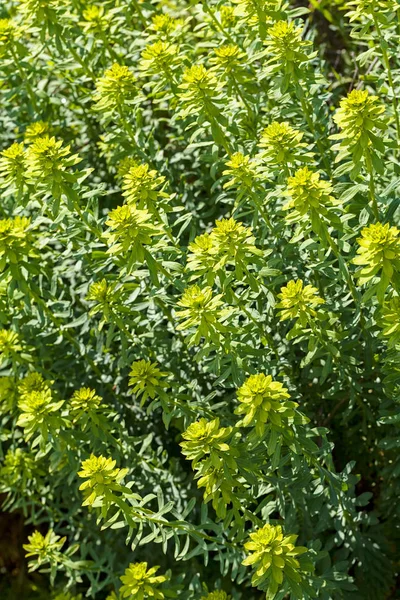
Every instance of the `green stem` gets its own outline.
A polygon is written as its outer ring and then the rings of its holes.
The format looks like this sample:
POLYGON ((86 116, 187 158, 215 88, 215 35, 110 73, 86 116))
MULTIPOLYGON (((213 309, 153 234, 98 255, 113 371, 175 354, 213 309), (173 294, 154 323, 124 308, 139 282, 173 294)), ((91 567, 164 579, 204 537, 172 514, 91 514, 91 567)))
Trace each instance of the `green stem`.
POLYGON ((83 70, 87 75, 88 77, 94 81, 96 77, 94 73, 81 57, 70 42, 66 40, 66 44, 70 52, 75 60, 79 63, 83 70))
POLYGON ((13 46, 11 46, 11 53, 15 64, 18 70, 21 79, 31 100, 34 111, 38 112, 37 102, 36 101, 36 97, 32 87, 25 73, 20 65, 20 62, 16 54, 15 50, 13 46))
POLYGON ((398 109, 398 102, 395 89, 394 84, 390 63, 389 57, 387 51, 384 38, 378 21, 376 17, 375 13, 373 13, 373 18, 374 22, 377 32, 382 53, 384 65, 387 71, 388 79, 390 87, 392 91, 392 101, 393 109, 395 117, 397 134, 398 141, 400 141, 400 121, 398 109))
POLYGON ((228 32, 225 31, 221 23, 218 21, 213 12, 208 5, 206 0, 203 0, 203 7, 204 9, 211 18, 216 27, 216 29, 220 31, 229 41, 231 44, 236 46, 236 44, 228 32))
POLYGON ((366 167, 369 175, 369 192, 372 209, 375 218, 379 223, 379 213, 375 190, 375 186, 372 161, 369 150, 366 147, 364 154, 366 163, 366 167))
POLYGON ((308 105, 304 97, 303 91, 298 84, 296 87, 297 95, 300 100, 303 112, 307 122, 309 128, 315 139, 317 147, 318 147, 319 153, 322 158, 327 174, 331 177, 331 167, 324 148, 322 145, 311 115, 308 105))
POLYGON ((147 22, 137 0, 132 0, 132 3, 135 8, 137 12, 138 17, 142 24, 144 29, 148 28, 147 27, 147 22))

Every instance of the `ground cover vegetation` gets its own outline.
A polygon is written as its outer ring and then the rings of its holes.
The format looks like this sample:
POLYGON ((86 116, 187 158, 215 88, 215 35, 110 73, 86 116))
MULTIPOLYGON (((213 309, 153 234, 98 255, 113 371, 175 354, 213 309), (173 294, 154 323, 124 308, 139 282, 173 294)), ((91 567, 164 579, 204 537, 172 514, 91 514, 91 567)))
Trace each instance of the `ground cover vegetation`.
POLYGON ((0 6, 0 452, 0 595, 7 600, 71 600, 94 599, 269 600, 383 600, 399 597, 400 541, 400 219, 399 4, 394 0, 313 0, 309 3, 281 0, 99 0, 3 0, 0 6))

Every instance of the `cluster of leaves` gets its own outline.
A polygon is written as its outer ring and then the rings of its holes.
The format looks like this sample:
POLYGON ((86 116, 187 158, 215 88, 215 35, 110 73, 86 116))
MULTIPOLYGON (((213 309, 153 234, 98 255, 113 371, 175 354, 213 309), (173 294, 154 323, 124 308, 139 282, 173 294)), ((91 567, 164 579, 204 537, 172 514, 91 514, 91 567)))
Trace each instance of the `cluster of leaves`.
POLYGON ((283 600, 382 600, 398 597, 399 548, 400 304, 399 114, 400 63, 396 54, 400 36, 398 6, 394 0, 311 2, 311 10, 283 0, 168 0, 4 0, 0 7, 0 190, 0 489, 4 512, 19 512, 26 525, 24 547, 32 576, 9 578, 10 598, 80 600, 85 596, 101 600, 178 598, 182 600, 283 600), (343 46, 332 61, 332 39, 343 39, 343 46))

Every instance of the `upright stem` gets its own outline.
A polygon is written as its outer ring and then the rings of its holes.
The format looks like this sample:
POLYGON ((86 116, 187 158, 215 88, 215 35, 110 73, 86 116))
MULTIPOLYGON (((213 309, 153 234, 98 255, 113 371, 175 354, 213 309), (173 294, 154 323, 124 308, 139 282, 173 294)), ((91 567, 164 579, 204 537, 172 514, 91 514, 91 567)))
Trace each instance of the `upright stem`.
POLYGON ((379 222, 379 213, 378 206, 376 198, 375 190, 375 186, 372 161, 369 150, 367 148, 364 153, 366 164, 367 169, 369 176, 369 192, 371 204, 375 219, 379 222))
POLYGON ((236 45, 234 40, 232 38, 228 32, 226 32, 220 22, 218 21, 213 12, 208 5, 206 0, 203 0, 203 7, 204 9, 211 18, 217 29, 218 30, 228 39, 231 44, 236 45))
POLYGON ((21 79, 31 100, 34 111, 37 112, 37 104, 35 94, 25 73, 21 67, 20 62, 16 54, 15 50, 13 46, 11 46, 11 52, 15 65, 17 68, 21 79))
POLYGON ((314 135, 315 139, 319 152, 319 153, 322 158, 327 174, 331 177, 331 167, 328 159, 326 156, 326 152, 319 138, 316 134, 316 129, 314 125, 312 117, 307 103, 304 97, 304 93, 298 84, 296 87, 297 95, 300 100, 303 112, 307 122, 310 132, 314 135))
POLYGON ((373 18, 376 29, 378 35, 383 58, 384 65, 387 71, 388 79, 390 87, 392 91, 392 101, 393 109, 395 117, 397 134, 398 141, 400 142, 400 121, 398 109, 398 102, 395 89, 394 84, 389 58, 386 47, 386 43, 383 37, 381 29, 378 21, 376 17, 375 13, 373 13, 373 18))

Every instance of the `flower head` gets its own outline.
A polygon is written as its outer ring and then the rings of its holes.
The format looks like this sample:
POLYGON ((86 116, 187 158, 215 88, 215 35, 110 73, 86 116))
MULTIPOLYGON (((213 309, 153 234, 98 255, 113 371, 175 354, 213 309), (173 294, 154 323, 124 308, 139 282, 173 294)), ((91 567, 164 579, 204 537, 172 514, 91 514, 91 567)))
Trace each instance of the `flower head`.
POLYGON ((259 172, 259 168, 256 162, 248 156, 244 155, 239 152, 232 154, 229 161, 226 162, 227 169, 223 171, 223 175, 231 177, 224 185, 225 189, 233 187, 238 189, 239 195, 247 194, 252 192, 255 185, 260 178, 259 172))
POLYGON ((95 302, 94 306, 91 307, 90 311, 90 315, 94 315, 100 313, 104 322, 108 322, 112 317, 122 297, 123 291, 123 287, 118 287, 118 284, 103 278, 101 281, 95 282, 90 285, 86 299, 95 302))
POLYGON ((250 228, 245 226, 241 223, 232 218, 216 220, 215 227, 212 231, 212 236, 215 241, 219 253, 223 258, 223 263, 231 261, 235 262, 244 260, 246 254, 258 254, 260 253, 255 246, 255 238, 250 228))
POLYGON ((396 296, 386 302, 382 308, 381 323, 383 329, 382 334, 388 338, 388 345, 390 349, 400 343, 400 298, 396 296))
POLYGON ((0 273, 7 266, 11 264, 15 265, 25 260, 29 257, 37 256, 32 244, 33 240, 33 235, 30 229, 30 218, 18 216, 17 217, 8 219, 0 219, 0 273))
POLYGON ((274 425, 280 426, 282 421, 282 417, 287 418, 293 416, 293 408, 296 403, 288 403, 284 401, 291 396, 281 382, 273 381, 271 375, 259 374, 250 376, 238 390, 237 395, 240 404, 235 413, 244 415, 243 419, 240 424, 245 427, 255 425, 257 435, 262 436, 264 432, 266 422, 269 421, 274 425))
POLYGON ((133 74, 127 66, 121 65, 114 63, 97 82, 96 87, 96 93, 94 97, 96 104, 96 110, 100 111, 115 111, 121 110, 125 105, 129 105, 136 97, 138 93, 138 89, 136 85, 136 80, 133 74))
POLYGON ((83 506, 93 504, 96 498, 104 496, 108 489, 116 489, 128 472, 128 469, 123 469, 115 468, 116 461, 101 455, 97 457, 92 454, 90 458, 82 462, 81 469, 78 473, 79 477, 87 480, 80 485, 79 490, 84 490, 86 497, 83 506))
POLYGON ((156 600, 164 600, 164 594, 158 588, 159 585, 167 581, 167 577, 163 575, 156 576, 155 574, 160 567, 156 566, 149 568, 147 562, 131 563, 120 578, 123 584, 120 590, 121 598, 130 598, 140 600, 144 600, 148 598, 153 598, 156 600))
POLYGON ((335 204, 335 198, 331 195, 333 188, 329 181, 320 180, 320 174, 309 170, 307 166, 296 171, 294 176, 288 178, 287 195, 291 198, 283 208, 293 211, 287 217, 289 221, 294 221, 299 220, 306 214, 310 215, 314 212, 318 214, 326 214, 329 207, 335 204))
POLYGON ((268 589, 271 599, 281 585, 286 575, 292 579, 297 582, 301 581, 301 576, 299 572, 301 569, 299 562, 296 557, 308 551, 306 547, 295 547, 297 536, 293 535, 284 536, 281 526, 275 526, 268 524, 249 535, 250 539, 244 546, 249 555, 242 564, 246 566, 252 566, 254 570, 252 578, 252 585, 256 587, 264 586, 268 582, 268 589))
POLYGON ((39 564, 50 562, 57 560, 60 555, 60 551, 66 540, 66 537, 61 538, 55 534, 53 530, 50 529, 44 537, 39 531, 35 531, 31 536, 28 536, 28 544, 23 545, 23 547, 26 552, 26 557, 36 556, 39 564))
POLYGON ((27 181, 27 175, 28 165, 27 154, 23 144, 15 143, 0 153, 0 176, 3 178, 2 187, 15 187, 18 191, 22 191, 27 181))
MULTIPOLYGON (((378 97, 369 94, 367 90, 360 90, 354 89, 349 93, 347 97, 342 99, 340 103, 340 107, 336 112, 333 118, 341 131, 337 134, 333 135, 332 139, 342 140, 337 148, 357 154, 362 153, 365 148, 369 148, 372 144, 376 149, 376 135, 373 131, 377 129, 382 133, 387 127, 387 119, 384 115, 385 111, 384 105, 380 103, 378 97)), ((343 156, 339 154, 338 159, 343 156)))
POLYGON ((0 488, 4 491, 17 490, 25 496, 37 492, 37 486, 32 484, 37 482, 39 484, 40 477, 45 473, 39 468, 38 463, 33 455, 28 452, 18 448, 14 450, 10 448, 7 452, 0 470, 0 488))
POLYGON ((151 363, 151 361, 142 359, 134 362, 131 367, 129 385, 133 387, 133 393, 137 396, 142 395, 142 405, 146 400, 147 398, 154 399, 156 396, 165 385, 165 383, 161 379, 168 374, 159 370, 157 363, 151 363))
POLYGON ((215 55, 214 62, 219 66, 223 68, 228 73, 236 69, 240 66, 240 61, 246 57, 245 53, 235 44, 227 44, 214 49, 215 55))
POLYGON ((128 204, 137 204, 139 208, 147 208, 151 209, 156 202, 160 194, 159 188, 165 183, 165 177, 158 175, 157 171, 150 169, 149 164, 141 164, 132 167, 124 174, 122 189, 124 190, 123 194, 128 204))
POLYGON ((171 69, 177 61, 178 53, 178 46, 167 41, 158 40, 157 42, 149 45, 143 50, 141 55, 142 59, 139 66, 141 70, 148 74, 165 75, 167 78, 170 77, 171 69))
POLYGON ((357 275, 361 284, 366 283, 382 271, 385 284, 385 289, 391 280, 393 275, 394 271, 400 272, 400 240, 399 236, 400 230, 396 227, 388 224, 376 223, 363 228, 361 232, 361 237, 357 239, 359 246, 357 252, 358 256, 353 259, 354 264, 362 266, 357 275))
POLYGON ((207 232, 196 237, 189 245, 189 253, 187 261, 187 269, 194 274, 192 278, 193 279, 203 274, 210 274, 212 279, 214 275, 213 268, 217 259, 218 248, 217 248, 214 237, 207 232))
POLYGON ((19 334, 11 330, 0 329, 0 363, 1 363, 8 359, 17 359, 19 355, 23 348, 21 343, 19 334))
POLYGON ((303 137, 303 133, 291 127, 290 123, 284 122, 278 122, 274 121, 262 131, 259 145, 262 150, 260 154, 263 160, 275 165, 293 164, 300 159, 299 150, 307 145, 301 142, 303 137))
POLYGON ((32 391, 23 395, 18 402, 18 407, 21 413, 16 424, 24 429, 27 441, 38 429, 47 437, 47 431, 50 424, 59 424, 59 415, 56 414, 64 403, 64 401, 54 401, 50 387, 36 391, 32 391))
POLYGON ((204 65, 200 64, 187 68, 184 72, 182 82, 179 87, 182 91, 181 95, 181 99, 190 111, 201 108, 206 109, 207 112, 213 113, 217 110, 213 103, 217 98, 221 86, 218 81, 215 75, 211 70, 207 70, 204 65))
POLYGON ((300 64, 308 61, 316 54, 310 53, 310 46, 312 46, 312 42, 302 39, 303 35, 303 28, 297 27, 293 21, 280 20, 274 23, 268 30, 265 42, 270 58, 269 63, 276 66, 279 70, 283 70, 287 74, 297 73, 297 69, 300 64))
POLYGON ((181 23, 181 20, 172 18, 169 14, 159 14, 152 17, 152 23, 150 27, 152 30, 159 34, 163 34, 168 37, 172 33, 174 32, 181 23))
POLYGON ((17 394, 17 388, 13 377, 9 376, 0 376, 0 415, 10 413, 13 409, 15 405, 17 394))
POLYGON ((281 321, 289 319, 298 319, 303 328, 309 323, 310 319, 316 317, 317 313, 315 309, 318 305, 323 304, 324 300, 318 296, 318 289, 310 285, 303 286, 303 281, 299 280, 295 281, 291 279, 286 286, 282 287, 279 295, 280 301, 275 307, 281 309, 279 315, 281 321))
POLYGON ((44 137, 49 135, 50 127, 48 123, 43 121, 37 121, 30 124, 26 127, 24 138, 26 143, 30 143, 34 142, 37 138, 44 137))
POLYGON ((5 19, 0 19, 0 57, 4 56, 10 51, 14 44, 21 36, 23 29, 12 19, 3 18, 5 19))
POLYGON ((234 7, 229 5, 222 5, 220 8, 220 16, 221 24, 224 28, 230 28, 235 26, 237 20, 234 7))
POLYGON ((213 454, 213 462, 214 466, 219 466, 219 455, 230 452, 230 446, 225 442, 231 435, 232 431, 232 427, 220 427, 218 418, 208 422, 205 418, 201 419, 191 424, 182 435, 185 441, 180 444, 182 448, 182 452, 188 460, 192 460, 194 465, 200 460, 206 456, 213 454))
POLYGON ((53 137, 46 135, 36 139, 28 148, 28 174, 31 180, 38 180, 45 183, 61 182, 64 178, 64 173, 69 167, 78 163, 81 159, 76 155, 70 155, 70 146, 63 147, 62 141, 58 141, 53 137))
POLYGON ((83 387, 74 392, 70 402, 71 409, 78 412, 85 411, 90 411, 97 410, 101 406, 102 402, 102 398, 96 394, 95 390, 89 388, 83 387))
POLYGON ((187 287, 178 304, 183 310, 177 311, 177 318, 184 320, 176 329, 183 330, 193 327, 197 327, 197 331, 191 343, 198 343, 203 336, 206 340, 210 338, 216 342, 220 341, 217 332, 222 330, 220 322, 225 313, 220 308, 223 304, 221 300, 222 295, 213 296, 212 288, 208 287, 200 288, 198 285, 187 287))
POLYGON ((104 6, 92 4, 87 7, 82 13, 84 21, 80 24, 87 33, 102 33, 107 32, 110 26, 110 12, 106 13, 104 6))
POLYGON ((31 372, 26 375, 18 384, 18 389, 19 395, 23 398, 27 396, 33 392, 45 392, 50 389, 50 383, 44 380, 43 376, 36 372, 31 372))
POLYGON ((153 244, 152 238, 162 232, 161 227, 153 224, 153 217, 146 209, 141 210, 132 205, 122 205, 111 211, 106 222, 110 229, 104 236, 109 246, 108 252, 113 254, 126 252, 130 251, 137 261, 144 261, 144 246, 153 244))

